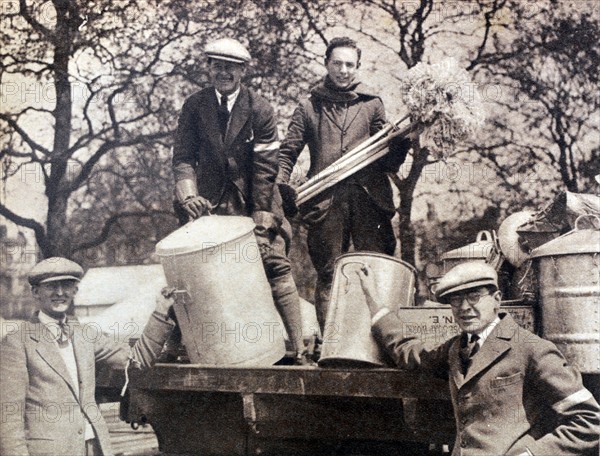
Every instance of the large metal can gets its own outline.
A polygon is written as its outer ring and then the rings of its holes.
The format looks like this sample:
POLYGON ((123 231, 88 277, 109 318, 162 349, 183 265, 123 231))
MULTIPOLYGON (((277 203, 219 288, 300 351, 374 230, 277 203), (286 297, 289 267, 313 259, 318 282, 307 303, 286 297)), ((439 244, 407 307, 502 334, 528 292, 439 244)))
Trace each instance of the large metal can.
POLYGON ((361 286, 357 271, 365 265, 369 265, 374 274, 380 298, 385 300, 384 305, 394 312, 400 307, 414 305, 414 297, 416 277, 416 270, 406 262, 387 255, 369 252, 356 252, 337 257, 329 307, 326 320, 319 366, 328 367, 386 366, 391 364, 371 334, 371 316, 361 286))
POLYGON ((583 373, 600 373, 600 229, 579 229, 576 222, 576 229, 543 245, 532 251, 539 287, 541 325, 540 332, 543 337, 555 343, 568 360, 583 373))
POLYGON ((285 355, 284 329, 281 319, 274 305, 269 284, 262 264, 260 252, 253 232, 254 224, 250 218, 245 217, 213 215, 202 217, 183 226, 159 242, 155 248, 163 266, 168 285, 175 288, 175 301, 174 308, 191 363, 213 365, 257 366, 273 364, 285 355))

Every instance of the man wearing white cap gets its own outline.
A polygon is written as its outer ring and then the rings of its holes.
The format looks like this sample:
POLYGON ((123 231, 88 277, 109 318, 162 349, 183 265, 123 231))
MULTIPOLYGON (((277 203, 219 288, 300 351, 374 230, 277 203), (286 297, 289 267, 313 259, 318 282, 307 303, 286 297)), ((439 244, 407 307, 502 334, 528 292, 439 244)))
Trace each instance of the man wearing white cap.
POLYGON ((481 262, 470 262, 456 266, 443 276, 436 291, 436 296, 440 302, 450 304, 455 319, 463 333, 432 349, 427 349, 416 339, 403 337, 403 322, 388 309, 381 305, 371 271, 366 267, 358 274, 372 317, 372 333, 400 368, 408 369, 419 368, 430 371, 432 375, 449 379, 457 432, 452 455, 580 455, 597 453, 600 428, 600 407, 590 392, 583 387, 580 374, 568 364, 555 345, 518 326, 509 314, 499 312, 501 299, 496 272, 491 266, 481 262))
POLYGON ((117 342, 94 327, 84 326, 66 314, 73 302, 83 271, 78 264, 64 258, 55 257, 38 262, 30 272, 29 281, 39 309, 29 321, 20 322, 15 326, 6 324, 2 331, 7 333, 0 343, 0 455, 27 455, 112 456, 108 429, 95 400, 95 376, 96 364, 122 369, 129 365, 139 368, 150 366, 159 354, 173 327, 168 317, 170 301, 158 296, 156 307, 142 335, 133 348, 117 342))
POLYGON ((280 194, 275 182, 278 171, 279 142, 274 112, 267 100, 243 85, 241 81, 251 57, 246 48, 238 41, 230 38, 223 38, 209 43, 204 50, 208 60, 208 71, 212 86, 195 93, 186 100, 180 114, 173 152, 172 162, 175 178, 176 212, 181 224, 207 214, 251 216, 256 224, 255 233, 274 300, 297 355, 297 363, 305 363, 299 297, 287 255, 291 239, 291 227, 283 215, 280 194))

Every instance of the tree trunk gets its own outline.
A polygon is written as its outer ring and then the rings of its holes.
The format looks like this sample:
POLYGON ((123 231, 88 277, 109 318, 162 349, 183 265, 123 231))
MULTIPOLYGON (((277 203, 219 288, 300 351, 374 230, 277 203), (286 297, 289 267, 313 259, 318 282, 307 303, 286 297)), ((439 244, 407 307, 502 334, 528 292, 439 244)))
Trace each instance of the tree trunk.
POLYGON ((46 246, 42 248, 42 252, 45 257, 52 256, 62 256, 69 257, 71 253, 71 241, 67 228, 67 208, 70 192, 68 188, 69 178, 67 171, 70 157, 70 142, 72 123, 72 89, 69 77, 69 64, 73 43, 73 34, 76 33, 79 19, 73 6, 69 1, 55 1, 57 19, 54 40, 54 51, 53 62, 56 96, 56 104, 53 113, 55 121, 54 137, 50 169, 46 184, 46 195, 48 199, 46 246))
POLYGON ((397 210, 399 217, 399 233, 401 245, 401 259, 413 265, 416 265, 416 239, 414 230, 411 223, 412 209, 414 198, 414 192, 423 169, 428 163, 427 158, 429 154, 428 150, 420 148, 418 144, 414 144, 413 149, 415 151, 413 155, 413 162, 409 173, 406 179, 402 180, 400 187, 399 185, 400 204, 397 210))
POLYGON ((49 199, 47 217, 47 226, 46 247, 42 249, 42 253, 45 258, 53 256, 60 256, 70 258, 72 250, 70 234, 67 228, 67 213, 68 197, 63 194, 53 196, 52 200, 49 199))

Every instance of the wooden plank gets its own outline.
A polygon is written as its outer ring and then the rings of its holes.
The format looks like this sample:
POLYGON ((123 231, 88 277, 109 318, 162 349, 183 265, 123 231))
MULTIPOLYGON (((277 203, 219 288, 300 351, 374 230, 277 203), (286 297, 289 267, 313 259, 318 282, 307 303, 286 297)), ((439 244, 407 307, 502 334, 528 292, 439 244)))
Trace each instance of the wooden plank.
POLYGON ((448 381, 426 377, 419 372, 394 369, 339 369, 311 368, 296 366, 278 366, 258 368, 249 368, 217 367, 186 364, 179 365, 169 364, 157 364, 154 368, 144 374, 132 373, 130 388, 166 391, 187 391, 275 394, 396 398, 449 399, 448 381))

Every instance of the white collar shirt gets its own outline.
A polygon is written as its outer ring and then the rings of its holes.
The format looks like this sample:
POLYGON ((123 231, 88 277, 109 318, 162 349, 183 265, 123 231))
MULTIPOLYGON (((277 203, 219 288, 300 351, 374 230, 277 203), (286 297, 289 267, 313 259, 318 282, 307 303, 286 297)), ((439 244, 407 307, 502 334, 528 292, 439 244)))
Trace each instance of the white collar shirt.
MULTIPOLYGON (((227 95, 227 108, 230 114, 232 111, 234 106, 240 92, 240 86, 236 91, 231 94, 227 95)), ((219 104, 221 103, 221 99, 222 95, 215 87, 215 91, 217 99, 219 104)))

